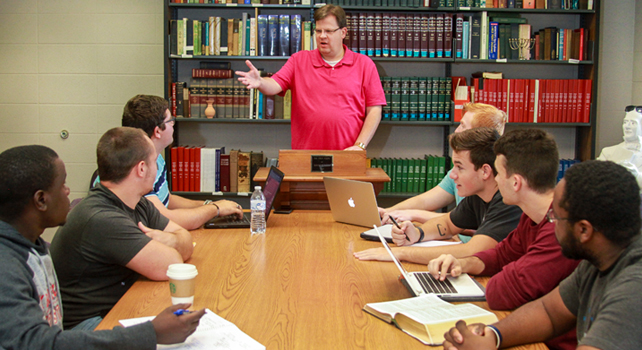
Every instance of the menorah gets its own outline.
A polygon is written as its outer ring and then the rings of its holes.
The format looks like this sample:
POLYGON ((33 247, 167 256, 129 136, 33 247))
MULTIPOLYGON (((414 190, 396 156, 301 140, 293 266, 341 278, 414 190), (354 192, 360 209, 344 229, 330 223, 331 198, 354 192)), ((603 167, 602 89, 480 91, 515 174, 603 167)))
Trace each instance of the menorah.
POLYGON ((519 50, 519 60, 526 60, 526 52, 530 51, 535 43, 535 39, 530 38, 509 38, 509 44, 512 50, 519 50))

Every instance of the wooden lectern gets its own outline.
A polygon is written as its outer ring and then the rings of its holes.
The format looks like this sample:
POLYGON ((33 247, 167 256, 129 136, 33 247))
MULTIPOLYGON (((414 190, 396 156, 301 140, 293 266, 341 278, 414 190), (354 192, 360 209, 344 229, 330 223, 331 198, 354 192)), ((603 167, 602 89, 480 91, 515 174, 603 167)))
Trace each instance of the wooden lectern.
MULTIPOLYGON (((372 182, 377 195, 383 188, 384 183, 390 181, 390 177, 380 168, 367 168, 366 151, 318 150, 279 150, 279 168, 285 175, 279 193, 274 202, 274 208, 283 210, 296 209, 329 210, 329 205, 323 181, 324 176, 338 177, 354 180, 372 182)), ((264 186, 268 173, 268 168, 260 168, 253 179, 264 186)))

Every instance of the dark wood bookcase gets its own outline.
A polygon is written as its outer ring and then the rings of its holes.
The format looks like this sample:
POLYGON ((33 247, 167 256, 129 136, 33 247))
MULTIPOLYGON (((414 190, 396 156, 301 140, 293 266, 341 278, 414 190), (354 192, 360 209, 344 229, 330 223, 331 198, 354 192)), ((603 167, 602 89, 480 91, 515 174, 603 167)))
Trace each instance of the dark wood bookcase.
MULTIPOLYGON (((599 41, 599 15, 602 0, 594 0, 593 10, 561 10, 442 7, 435 8, 415 7, 341 6, 348 12, 382 13, 389 12, 412 14, 419 13, 462 13, 467 16, 482 11, 505 13, 518 13, 531 24, 533 32, 546 27, 583 28, 588 31, 588 40, 593 42, 592 60, 584 60, 579 62, 535 60, 487 60, 446 58, 372 57, 381 76, 408 77, 416 76, 439 77, 462 76, 469 78, 474 71, 500 71, 509 79, 593 79, 590 115, 589 123, 507 123, 507 129, 533 127, 542 128, 554 134, 560 149, 560 157, 586 160, 595 158, 596 113, 599 41)), ((243 12, 254 13, 257 7, 259 14, 300 14, 305 21, 312 21, 314 9, 325 4, 298 5, 188 4, 176 4, 165 0, 164 50, 165 84, 165 96, 169 101, 172 82, 181 81, 190 82, 191 68, 198 68, 201 61, 218 61, 231 62, 232 69, 247 71, 245 60, 251 60, 254 65, 274 73, 284 64, 288 57, 226 56, 198 56, 187 58, 170 56, 170 19, 186 18, 203 20, 211 16, 219 16, 229 18, 240 18, 243 12)), ((215 147, 225 146, 227 151, 237 149, 263 151, 270 157, 276 157, 279 149, 290 149, 289 120, 277 119, 273 120, 178 118, 175 127, 174 143, 215 147)), ((369 157, 420 157, 428 153, 449 155, 447 137, 458 124, 451 121, 382 121, 367 151, 369 157), (412 131, 409 139, 405 135, 408 131, 412 131)), ((394 203, 415 194, 384 194, 378 196, 394 203)), ((179 194, 197 198, 211 197, 211 193, 178 192, 179 194)), ((226 198, 243 199, 235 193, 225 193, 226 198)), ((169 150, 166 156, 169 171, 171 162, 169 150)))

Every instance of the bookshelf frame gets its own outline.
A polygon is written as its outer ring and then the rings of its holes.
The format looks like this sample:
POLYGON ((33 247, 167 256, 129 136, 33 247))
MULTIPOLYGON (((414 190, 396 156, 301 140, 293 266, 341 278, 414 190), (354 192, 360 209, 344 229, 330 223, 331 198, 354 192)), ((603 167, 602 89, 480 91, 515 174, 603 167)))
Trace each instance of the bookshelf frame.
MULTIPOLYGON (((596 104, 598 93, 599 19, 602 0, 594 0, 594 10, 557 10, 450 7, 427 8, 423 7, 391 7, 367 6, 341 6, 348 12, 362 11, 367 12, 455 13, 472 14, 484 11, 498 13, 517 13, 530 16, 546 16, 552 14, 567 17, 574 17, 581 27, 589 29, 588 40, 593 41, 593 59, 576 62, 566 61, 528 60, 524 61, 507 59, 503 60, 442 58, 376 57, 371 57, 380 71, 384 70, 392 77, 403 66, 408 64, 418 67, 422 65, 442 65, 442 77, 457 76, 470 74, 459 74, 463 66, 475 68, 479 65, 501 71, 505 67, 517 67, 535 80, 540 75, 540 71, 558 69, 576 70, 571 73, 575 79, 589 79, 593 80, 589 123, 508 123, 506 127, 536 127, 546 129, 575 129, 574 154, 577 159, 586 160, 595 158, 596 132, 596 104)), ((203 56, 181 57, 169 55, 169 20, 175 18, 181 18, 184 11, 203 10, 210 15, 232 11, 254 10, 280 10, 284 13, 297 13, 306 12, 305 19, 313 20, 314 10, 324 4, 298 5, 242 4, 176 4, 165 0, 164 45, 164 58, 165 78, 164 84, 165 98, 169 99, 172 81, 178 81, 182 62, 191 61, 227 61, 239 69, 244 66, 243 62, 248 59, 279 69, 289 56, 203 56)), ((270 128, 287 126, 291 121, 281 119, 267 120, 233 119, 178 118, 175 127, 174 143, 178 145, 181 141, 181 133, 190 131, 180 131, 191 125, 238 125, 238 131, 241 135, 245 126, 258 125, 270 128)), ((443 128, 443 139, 429 141, 434 145, 443 148, 443 155, 449 156, 447 136, 459 124, 451 121, 398 121, 382 120, 380 124, 395 128, 409 126, 428 128, 443 128)), ((416 194, 412 193, 397 194, 385 193, 378 196, 394 200, 402 200, 416 194)), ((198 192, 172 192, 186 197, 201 198, 213 194, 198 192)), ((390 149, 394 149, 397 145, 389 145, 372 156, 379 157, 390 149)), ((223 196, 238 200, 246 196, 226 192, 223 196)), ((171 164, 170 152, 166 151, 167 165, 171 164)), ((541 29, 533 26, 533 30, 541 29)))

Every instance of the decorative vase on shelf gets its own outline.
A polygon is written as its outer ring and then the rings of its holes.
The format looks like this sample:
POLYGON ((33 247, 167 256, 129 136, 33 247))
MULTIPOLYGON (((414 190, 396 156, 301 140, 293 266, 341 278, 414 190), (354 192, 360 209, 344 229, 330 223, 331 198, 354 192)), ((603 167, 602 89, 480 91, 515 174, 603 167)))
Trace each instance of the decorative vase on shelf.
POLYGON ((204 112, 206 117, 208 118, 212 118, 215 116, 216 112, 214 107, 213 106, 214 99, 208 99, 207 101, 206 99, 207 105, 207 106, 204 112))

